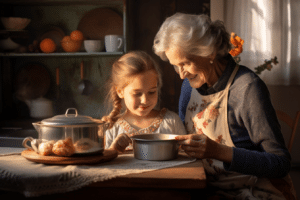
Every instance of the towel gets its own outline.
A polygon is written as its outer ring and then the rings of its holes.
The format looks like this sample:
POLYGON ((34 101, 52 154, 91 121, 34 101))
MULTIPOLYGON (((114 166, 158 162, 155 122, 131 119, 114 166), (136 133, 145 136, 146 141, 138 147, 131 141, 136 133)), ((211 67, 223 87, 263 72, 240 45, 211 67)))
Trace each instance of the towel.
MULTIPOLYGON (((196 159, 180 155, 179 155, 177 159, 168 161, 153 161, 139 160, 134 158, 133 154, 122 154, 115 158, 114 160, 93 165, 47 165, 30 161, 20 155, 14 155, 0 156, 0 189, 5 190, 18 192, 23 194, 27 197, 31 197, 58 193, 62 193, 76 190, 95 182, 103 181, 129 174, 146 172, 180 165, 196 161, 196 159)), ((7 152, 7 149, 0 148, 0 154, 4 154, 5 149, 7 153, 18 153, 22 148, 15 149, 11 149, 11 152, 7 152)))

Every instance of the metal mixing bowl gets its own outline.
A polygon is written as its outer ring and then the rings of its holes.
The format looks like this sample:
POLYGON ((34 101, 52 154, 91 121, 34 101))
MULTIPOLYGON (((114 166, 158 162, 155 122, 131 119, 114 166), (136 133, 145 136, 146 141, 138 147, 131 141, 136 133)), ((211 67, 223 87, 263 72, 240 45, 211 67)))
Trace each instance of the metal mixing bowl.
POLYGON ((162 134, 146 134, 136 135, 131 137, 133 144, 133 148, 134 156, 136 159, 147 160, 159 161, 176 159, 178 155, 178 151, 179 147, 178 141, 174 138, 179 135, 171 134, 164 134, 160 133, 162 134))

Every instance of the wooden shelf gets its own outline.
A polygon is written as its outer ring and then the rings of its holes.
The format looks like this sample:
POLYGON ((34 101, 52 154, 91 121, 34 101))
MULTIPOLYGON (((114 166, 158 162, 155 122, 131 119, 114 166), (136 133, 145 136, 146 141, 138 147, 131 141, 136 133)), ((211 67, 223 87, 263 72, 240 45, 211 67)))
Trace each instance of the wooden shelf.
POLYGON ((44 6, 53 5, 96 5, 102 5, 106 6, 119 5, 123 3, 125 1, 123 0, 12 0, 8 1, 4 0, 0 0, 0 4, 11 5, 18 5, 22 6, 27 5, 46 5, 44 6))
POLYGON ((64 52, 60 52, 62 53, 0 53, 0 56, 3 57, 30 57, 28 56, 35 57, 69 57, 86 56, 119 56, 124 54, 124 52, 93 52, 95 53, 79 52, 70 53, 64 52))

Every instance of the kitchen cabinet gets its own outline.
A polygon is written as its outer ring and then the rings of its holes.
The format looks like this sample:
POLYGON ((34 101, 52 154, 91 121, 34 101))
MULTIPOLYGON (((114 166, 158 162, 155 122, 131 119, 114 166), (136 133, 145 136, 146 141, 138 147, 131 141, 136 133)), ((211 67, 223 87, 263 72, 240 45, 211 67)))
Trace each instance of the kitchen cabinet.
MULTIPOLYGON (((48 54, 38 52, 32 53, 0 52, 0 67, 1 71, 0 84, 0 108, 1 120, 26 120, 30 119, 28 107, 25 103, 18 100, 15 94, 15 78, 21 68, 27 63, 39 63, 46 67, 50 74, 51 80, 51 86, 45 97, 53 101, 55 114, 63 114, 68 107, 76 107, 81 115, 87 115, 98 118, 105 114, 104 106, 105 92, 105 84, 109 74, 112 63, 119 57, 128 51, 128 33, 127 10, 127 4, 126 0, 12 0, 8 1, 0 0, 0 6, 1 16, 8 17, 10 16, 31 18, 31 22, 23 32, 28 36, 28 46, 46 30, 53 27, 58 27, 64 31, 65 35, 69 35, 72 31, 77 29, 79 22, 86 13, 97 8, 110 8, 122 16, 123 24, 124 47, 123 52, 114 52, 110 53, 106 52, 87 53, 82 48, 80 52, 68 53, 61 50, 57 52, 48 54), (81 81, 80 74, 80 62, 84 61, 85 69, 85 79, 89 79, 95 86, 94 92, 89 96, 85 96, 77 93, 77 85, 81 81), (60 68, 59 86, 56 85, 56 68, 60 68), (59 99, 56 95, 57 90, 61 90, 59 99)), ((7 32, 1 27, 0 35, 7 32)))

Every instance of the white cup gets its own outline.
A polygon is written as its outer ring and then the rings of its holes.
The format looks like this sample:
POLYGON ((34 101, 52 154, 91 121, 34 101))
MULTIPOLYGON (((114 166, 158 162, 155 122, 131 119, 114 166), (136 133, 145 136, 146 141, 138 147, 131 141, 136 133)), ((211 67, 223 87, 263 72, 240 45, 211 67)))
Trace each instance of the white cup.
POLYGON ((107 52, 119 52, 123 50, 124 40, 123 41, 123 36, 119 35, 106 35, 105 38, 105 47, 107 52))
POLYGON ((84 40, 84 47, 87 52, 99 52, 103 50, 104 49, 104 45, 103 40, 84 40))

